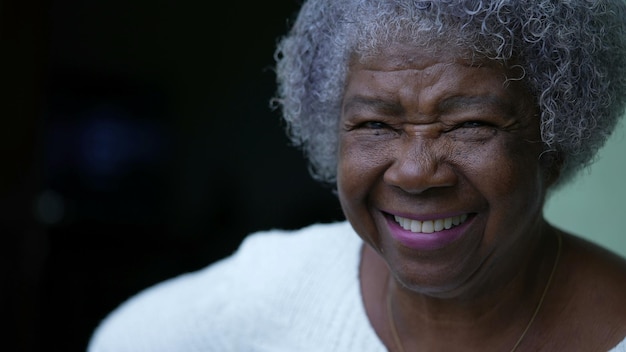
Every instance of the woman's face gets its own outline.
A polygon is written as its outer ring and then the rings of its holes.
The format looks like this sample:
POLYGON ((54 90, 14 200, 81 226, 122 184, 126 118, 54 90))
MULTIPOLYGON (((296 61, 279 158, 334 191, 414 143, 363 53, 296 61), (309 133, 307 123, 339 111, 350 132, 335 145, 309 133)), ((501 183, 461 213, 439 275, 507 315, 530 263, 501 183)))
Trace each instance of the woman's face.
POLYGON ((351 65, 342 107, 338 172, 338 192, 344 213, 362 239, 382 256, 394 274, 404 285, 420 292, 443 296, 462 292, 490 280, 488 273, 523 254, 541 227, 543 201, 549 181, 539 160, 542 149, 536 112, 529 94, 515 79, 515 75, 494 62, 473 66, 450 55, 430 55, 422 50, 396 47, 382 55, 351 65))

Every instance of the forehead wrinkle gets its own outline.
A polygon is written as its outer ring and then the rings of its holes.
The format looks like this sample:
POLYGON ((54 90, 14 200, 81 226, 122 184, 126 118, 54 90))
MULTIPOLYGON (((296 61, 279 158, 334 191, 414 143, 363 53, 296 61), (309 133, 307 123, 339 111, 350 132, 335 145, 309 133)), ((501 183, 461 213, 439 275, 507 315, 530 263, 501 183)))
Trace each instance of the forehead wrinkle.
POLYGON ((489 94, 487 95, 456 95, 443 99, 438 105, 439 111, 448 111, 463 110, 473 108, 480 108, 482 109, 495 107, 508 115, 512 113, 514 104, 496 95, 489 94))
POLYGON ((346 113, 351 110, 356 110, 363 109, 369 111, 387 114, 397 116, 404 114, 404 109, 398 101, 375 97, 370 97, 359 95, 349 97, 344 106, 343 112, 346 113))

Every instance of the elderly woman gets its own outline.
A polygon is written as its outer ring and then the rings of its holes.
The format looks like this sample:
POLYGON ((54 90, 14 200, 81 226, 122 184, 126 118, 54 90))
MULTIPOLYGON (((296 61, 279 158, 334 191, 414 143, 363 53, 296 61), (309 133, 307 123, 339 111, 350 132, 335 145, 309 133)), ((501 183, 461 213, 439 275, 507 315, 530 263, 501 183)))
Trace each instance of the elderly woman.
POLYGON ((624 112, 626 93, 626 4, 621 0, 462 1, 458 0, 310 0, 304 3, 291 31, 279 43, 277 54, 278 105, 282 110, 291 139, 306 152, 315 179, 334 184, 347 222, 314 225, 295 232, 272 231, 251 235, 234 255, 201 271, 169 280, 132 298, 111 315, 96 332, 90 346, 91 352, 134 351, 626 351, 626 260, 549 224, 541 214, 547 196, 590 164, 624 112))

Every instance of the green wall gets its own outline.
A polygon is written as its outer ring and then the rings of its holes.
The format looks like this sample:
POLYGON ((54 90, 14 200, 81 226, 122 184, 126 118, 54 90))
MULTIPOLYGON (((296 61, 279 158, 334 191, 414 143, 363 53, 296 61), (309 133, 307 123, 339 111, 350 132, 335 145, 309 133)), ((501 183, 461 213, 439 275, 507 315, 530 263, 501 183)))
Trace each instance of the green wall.
POLYGON ((626 221, 626 165, 625 161, 626 143, 626 125, 622 123, 600 152, 597 162, 593 164, 589 170, 584 170, 574 182, 565 186, 554 194, 548 201, 545 208, 545 214, 548 220, 559 227, 579 235, 614 251, 626 258, 626 226, 621 223, 626 221))

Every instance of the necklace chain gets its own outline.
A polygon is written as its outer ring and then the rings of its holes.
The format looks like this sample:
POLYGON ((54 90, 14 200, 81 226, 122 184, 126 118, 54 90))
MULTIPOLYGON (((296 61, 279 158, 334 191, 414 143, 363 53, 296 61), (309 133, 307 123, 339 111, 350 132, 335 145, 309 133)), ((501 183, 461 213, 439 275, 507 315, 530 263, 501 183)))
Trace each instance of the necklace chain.
MULTIPOLYGON (((562 238, 559 232, 557 235, 558 243, 558 247, 556 257, 550 274, 539 301, 534 312, 525 328, 513 347, 510 352, 514 352, 521 343, 533 323, 541 308, 550 286, 553 278, 560 258, 562 247, 562 238)), ((386 296, 387 307, 387 315, 389 322, 390 329, 394 339, 394 343, 397 349, 401 352, 405 352, 402 342, 397 331, 393 314, 390 290, 388 288, 386 296)))

